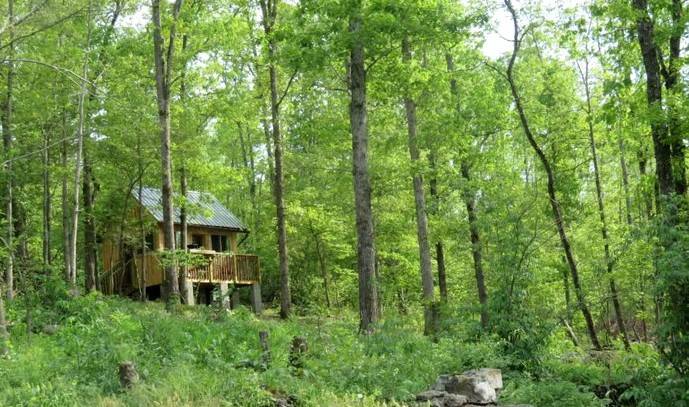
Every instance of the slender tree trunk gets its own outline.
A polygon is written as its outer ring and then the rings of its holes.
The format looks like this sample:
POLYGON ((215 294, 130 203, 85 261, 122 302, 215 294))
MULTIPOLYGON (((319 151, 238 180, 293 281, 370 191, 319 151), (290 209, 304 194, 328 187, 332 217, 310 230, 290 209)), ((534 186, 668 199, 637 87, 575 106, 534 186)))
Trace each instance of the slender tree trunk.
MULTIPOLYGON (((186 165, 183 161, 180 171, 180 188, 183 199, 183 203, 180 208, 180 236, 180 250, 188 251, 188 224, 187 205, 188 185, 186 165)), ((188 304, 192 301, 188 300, 193 296, 191 283, 188 279, 188 268, 186 261, 182 264, 179 279, 179 283, 183 301, 188 304)))
MULTIPOLYGON (((237 122, 238 133, 243 160, 245 168, 249 170, 248 188, 251 205, 251 216, 254 234, 259 230, 259 209, 257 201, 257 187, 256 176, 255 159, 253 149, 253 144, 250 131, 246 131, 246 139, 245 141, 244 129, 241 122, 237 122)), ((251 244, 253 249, 256 249, 255 239, 251 238, 251 244)))
POLYGON ((626 219, 627 225, 631 226, 633 222, 632 221, 632 208, 630 191, 629 184, 629 178, 627 164, 625 154, 626 156, 626 150, 624 141, 621 136, 618 139, 618 143, 620 154, 620 165, 622 176, 622 180, 624 197, 626 213, 626 219))
MULTIPOLYGON (((633 224, 631 195, 629 183, 629 177, 626 159, 626 147, 624 141, 621 136, 618 139, 618 144, 620 152, 620 166, 622 174, 623 191, 626 210, 626 223, 630 228, 633 224)), ((646 309, 645 299, 646 293, 646 275, 642 272, 640 277, 641 283, 641 291, 642 293, 639 306, 642 315, 645 315, 646 309)), ((647 323, 644 316, 641 321, 643 334, 643 340, 647 342, 647 323)), ((643 177, 643 173, 639 174, 643 177)))
MULTIPOLYGON (((68 282, 71 288, 76 288, 77 270, 77 251, 78 229, 80 205, 80 188, 83 166, 82 158, 83 152, 85 132, 86 110, 85 105, 87 101, 88 89, 88 85, 85 78, 87 78, 89 66, 89 58, 88 51, 85 51, 82 69, 82 78, 80 82, 80 91, 78 99, 77 147, 75 156, 74 189, 74 201, 71 214, 71 224, 69 240, 69 277, 68 282)), ((91 41, 91 4, 89 1, 87 14, 88 24, 88 29, 86 43, 86 50, 90 47, 91 41)))
POLYGON ((522 104, 513 74, 513 69, 521 43, 521 36, 516 12, 512 5, 511 0, 503 0, 512 17, 514 29, 513 46, 513 51, 508 64, 506 75, 517 110, 522 128, 531 146, 541 162, 546 172, 548 193, 554 220, 572 279, 578 306, 585 320, 589 337, 594 348, 601 349, 597 336, 593 319, 589 310, 579 278, 578 268, 572 252, 569 240, 564 223, 561 206, 555 191, 555 177, 549 161, 545 154, 538 144, 532 132, 522 104))
POLYGON ((8 253, 5 269, 5 286, 7 299, 11 301, 14 297, 14 216, 13 212, 14 198, 12 153, 13 143, 13 104, 14 78, 15 74, 14 65, 11 60, 14 56, 15 49, 14 44, 14 0, 8 0, 8 19, 9 47, 8 54, 10 61, 6 62, 7 67, 6 82, 7 86, 2 125, 3 131, 3 145, 5 153, 5 158, 7 163, 5 168, 7 181, 6 190, 7 196, 5 217, 7 222, 6 238, 6 242, 8 253))
MULTIPOLYGON (((181 250, 188 254, 188 220, 187 207, 188 183, 186 162, 183 158, 180 173, 180 186, 182 197, 182 204, 180 208, 180 240, 181 250)), ((181 267, 179 275, 179 286, 181 293, 182 302, 189 305, 193 302, 193 288, 192 284, 188 279, 188 268, 186 258, 181 267)), ((182 106, 185 107, 187 100, 186 77, 186 64, 183 64, 181 73, 180 98, 182 106)), ((182 54, 187 50, 189 37, 185 33, 182 38, 182 54)))
POLYGON ((83 219, 84 231, 84 256, 85 288, 87 292, 96 291, 97 257, 97 239, 94 214, 95 186, 91 163, 87 156, 88 149, 84 148, 84 170, 83 185, 84 215, 83 219))
MULTIPOLYGON (((438 277, 438 282, 440 293, 440 297, 443 302, 447 302, 448 298, 447 281, 444 253, 444 247, 442 239, 438 239, 435 244, 436 258, 438 277)), ((438 214, 440 203, 440 198, 437 187, 437 167, 436 163, 435 152, 431 151, 429 155, 429 160, 432 173, 432 177, 429 181, 430 192, 433 203, 432 208, 433 206, 432 214, 438 214)))
POLYGON ((277 56, 277 45, 273 32, 276 21, 279 0, 260 0, 264 31, 268 41, 268 66, 270 82, 270 99, 272 126, 272 138, 274 150, 274 178, 273 191, 277 215, 277 232, 280 278, 280 295, 281 301, 280 316, 284 319, 289 317, 291 305, 291 296, 290 292, 287 237, 285 216, 283 162, 282 138, 280 126, 280 117, 278 87, 277 89, 278 74, 275 60, 277 56))
POLYGON ((583 69, 578 65, 579 71, 584 87, 586 99, 587 126, 592 160, 593 164, 597 203, 601 227, 601 233, 604 244, 604 256, 610 291, 617 324, 626 350, 630 351, 630 345, 624 322, 624 318, 613 273, 614 262, 612 258, 610 247, 610 241, 604 203, 600 171, 593 124, 593 110, 591 102, 591 98, 589 82, 589 65, 588 60, 585 60, 583 69))
POLYGON ((51 253, 51 202, 50 179, 50 153, 49 148, 50 140, 49 129, 44 129, 42 160, 43 158, 43 206, 42 210, 43 220, 42 255, 44 272, 48 274, 52 262, 51 253))
POLYGON ((372 208, 371 203, 371 188, 368 170, 368 134, 366 88, 366 75, 362 7, 361 0, 354 0, 354 9, 349 18, 349 31, 353 38, 351 43, 349 68, 350 74, 349 83, 351 99, 350 106, 350 123, 352 135, 353 167, 357 241, 357 266, 359 277, 359 293, 360 333, 368 334, 373 332, 374 325, 378 320, 378 298, 375 261, 375 251, 372 208))
POLYGON ((310 226, 314 238, 317 257, 322 278, 323 278, 324 297, 325 299, 327 308, 330 309, 332 305, 330 295, 330 276, 327 268, 326 261, 326 255, 323 251, 324 249, 319 235, 311 225, 310 226))
MULTIPOLYGON (((146 287, 147 273, 146 262, 147 250, 146 233, 144 219, 144 213, 143 208, 139 205, 138 210, 139 236, 141 248, 141 266, 139 270, 139 300, 146 303, 147 297, 146 287)), ((137 134, 138 177, 139 179, 138 186, 138 202, 143 202, 143 180, 144 170, 142 153, 141 148, 141 135, 137 134)))
POLYGON ((665 79, 665 87, 670 96, 667 101, 669 140, 672 158, 672 171, 674 183, 674 192, 680 196, 684 196, 687 189, 685 151, 683 127, 679 111, 681 107, 677 106, 676 98, 671 95, 680 93, 682 89, 677 89, 681 64, 681 40, 685 30, 686 23, 684 20, 682 0, 672 0, 671 13, 673 25, 669 41, 669 60, 667 72, 665 79))
MULTIPOLYGON (((424 335, 433 335, 437 324, 434 309, 434 286, 431 262, 430 246, 428 240, 428 229, 425 198, 422 174, 415 168, 419 165, 420 155, 417 140, 417 126, 416 103, 407 90, 404 99, 408 136, 408 145, 413 173, 412 177, 415 202, 418 244, 422 287, 424 307, 424 335)), ((405 64, 411 64, 412 56, 411 46, 408 36, 405 36, 402 42, 402 48, 403 60, 405 64)))
MULTIPOLYGON (((7 323, 5 311, 4 299, 4 295, 0 295, 0 357, 6 356, 9 352, 9 333, 7 327, 7 323)), ((3 284, 0 284, 0 289, 4 289, 3 284)))
MULTIPOLYGON (((481 325, 483 329, 487 329, 489 324, 488 303, 488 297, 484 274, 482 258, 482 248, 476 206, 476 194, 471 185, 471 170, 470 165, 467 159, 462 159, 460 165, 461 174, 467 185, 463 194, 463 198, 466 206, 470 233, 471 248, 477 287, 478 298, 481 308, 480 313, 481 325)), ((454 78, 450 80, 451 93, 457 99, 459 98, 459 91, 457 82, 454 78)), ((450 54, 446 54, 446 60, 448 72, 452 74, 455 70, 453 58, 450 54)), ((458 99, 455 104, 458 116, 460 112, 458 99)))
MULTIPOLYGON (((170 90, 175 42, 177 17, 182 4, 182 0, 176 0, 173 6, 173 22, 170 28, 169 39, 166 52, 162 32, 160 10, 160 0, 153 0, 152 7, 155 70, 159 128, 161 141, 161 164, 164 248, 171 256, 174 252, 175 245, 174 216, 172 198, 173 191, 172 182, 171 132, 170 113, 170 90)), ((180 300, 178 274, 174 259, 167 259, 164 269, 165 277, 164 299, 168 309, 172 309, 180 300)))
MULTIPOLYGON (((487 330, 489 321, 488 308, 488 296, 485 281, 482 259, 482 245, 478 225, 475 193, 470 190, 464 192, 464 198, 467 210, 470 233, 471 248, 479 301, 481 308, 480 315, 482 328, 487 330)), ((471 178, 469 166, 466 162, 461 162, 461 172, 463 177, 467 183, 471 182, 471 178)))
POLYGON ((70 208, 68 196, 68 153, 66 135, 66 113, 63 111, 63 140, 61 146, 61 163, 63 172, 62 179, 61 207, 62 211, 62 230, 64 266, 64 277, 66 282, 70 282, 70 267, 71 263, 69 245, 71 233, 70 216, 70 208))

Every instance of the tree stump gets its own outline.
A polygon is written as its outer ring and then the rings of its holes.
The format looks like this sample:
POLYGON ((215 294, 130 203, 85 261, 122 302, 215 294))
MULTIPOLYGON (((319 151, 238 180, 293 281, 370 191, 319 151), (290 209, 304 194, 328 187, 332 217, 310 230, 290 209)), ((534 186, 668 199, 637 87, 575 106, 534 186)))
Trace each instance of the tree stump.
POLYGON ((268 341, 268 331, 259 331, 259 340, 262 351, 261 361, 260 364, 263 369, 267 369, 271 362, 271 355, 269 346, 268 341))
POLYGON ((308 346, 306 338, 299 336, 295 336, 292 341, 290 350, 289 355, 289 362, 290 366, 296 369, 302 369, 304 362, 304 356, 308 350, 308 346))
POLYGON ((134 363, 130 361, 125 361, 120 363, 119 368, 119 378, 121 386, 125 389, 128 389, 134 386, 139 380, 139 375, 137 371, 134 363))

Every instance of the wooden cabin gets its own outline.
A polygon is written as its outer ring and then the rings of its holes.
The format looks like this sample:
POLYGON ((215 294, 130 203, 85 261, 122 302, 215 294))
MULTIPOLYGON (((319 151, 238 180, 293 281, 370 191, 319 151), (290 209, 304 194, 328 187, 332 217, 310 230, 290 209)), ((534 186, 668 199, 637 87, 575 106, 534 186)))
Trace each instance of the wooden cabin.
MULTIPOLYGON (((242 253, 241 246, 249 231, 243 223, 211 194, 190 190, 186 196, 187 208, 187 250, 194 259, 193 265, 186 266, 187 277, 193 286, 193 295, 185 299, 185 303, 211 303, 214 295, 225 302, 230 286, 235 287, 232 291, 232 304, 238 303, 240 287, 251 287, 252 306, 257 313, 262 307, 260 297, 260 264, 257 255, 242 253)), ((155 299, 159 297, 163 288, 164 272, 161 263, 161 254, 164 248, 162 198, 161 189, 143 188, 139 197, 139 191, 136 187, 132 192, 136 205, 130 213, 134 220, 139 219, 141 210, 147 223, 154 224, 153 228, 148 227, 145 236, 146 250, 141 243, 125 245, 113 238, 104 240, 102 244, 103 271, 101 285, 104 293, 134 296, 140 292, 140 276, 145 267, 145 292, 148 298, 155 299)), ((174 219, 177 249, 181 244, 181 229, 179 208, 175 207, 174 219)), ((178 267, 178 273, 183 272, 184 267, 178 267)))

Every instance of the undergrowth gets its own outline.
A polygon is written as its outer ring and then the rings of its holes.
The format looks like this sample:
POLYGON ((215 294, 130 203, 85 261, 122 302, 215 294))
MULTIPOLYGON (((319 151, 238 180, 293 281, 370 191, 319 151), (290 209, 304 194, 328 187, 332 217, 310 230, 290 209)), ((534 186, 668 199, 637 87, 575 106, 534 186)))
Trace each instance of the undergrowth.
POLYGON ((428 387, 439 374, 483 367, 503 368, 506 386, 500 398, 505 401, 543 406, 604 406, 612 400, 599 390, 624 384, 626 391, 615 402, 649 407, 686 404, 689 397, 686 384, 660 363, 656 352, 648 346, 636 345, 632 353, 614 352, 607 356, 583 354, 556 337, 542 350, 539 366, 530 370, 515 370, 509 345, 496 338, 487 337, 468 339, 460 327, 434 341, 422 336, 418 318, 386 318, 373 335, 367 337, 357 336, 355 315, 295 317, 288 321, 281 321, 268 313, 259 319, 245 309, 230 312, 211 307, 183 307, 175 314, 168 314, 159 303, 142 303, 92 294, 77 298, 55 298, 51 308, 35 308, 31 314, 32 329, 27 329, 25 311, 20 303, 10 306, 12 345, 9 357, 0 360, 0 405, 5 406, 271 406, 275 397, 287 398, 303 406, 400 405, 428 387), (296 335, 305 337, 309 347, 303 370, 289 369, 288 353, 291 340, 296 335), (134 362, 140 375, 140 382, 129 390, 122 390, 118 379, 118 365, 125 360, 134 362), (272 359, 267 367, 260 364, 262 353, 258 338, 258 331, 268 331, 272 359), (58 325, 55 334, 43 334, 39 328, 49 324, 58 325))

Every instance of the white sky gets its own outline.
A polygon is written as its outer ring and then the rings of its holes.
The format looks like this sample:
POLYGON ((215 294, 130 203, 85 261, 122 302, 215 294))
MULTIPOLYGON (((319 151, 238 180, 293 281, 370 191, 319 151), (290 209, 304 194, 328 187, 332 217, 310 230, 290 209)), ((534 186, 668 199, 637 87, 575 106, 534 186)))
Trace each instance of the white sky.
MULTIPOLYGON (((512 45, 509 39, 513 36, 513 28, 511 18, 504 5, 502 0, 485 0, 489 6, 493 6, 493 10, 492 21, 493 31, 488 34, 483 49, 483 54, 492 59, 499 57, 506 53, 511 51, 512 45)), ((535 3, 540 5, 546 19, 555 19, 562 10, 570 8, 581 7, 591 3, 591 0, 513 0, 513 4, 518 11, 535 3)), ((139 29, 143 29, 150 18, 150 11, 148 6, 141 6, 136 13, 125 16, 120 23, 121 26, 139 29)), ((297 0, 282 0, 289 3, 293 3, 297 0)), ((476 0, 462 0, 466 2, 471 2, 476 0)), ((520 20, 522 27, 525 22, 520 20)))
MULTIPOLYGON (((495 6, 492 17, 493 31, 487 35, 483 49, 483 53, 490 58, 496 58, 512 50, 512 44, 510 40, 513 36, 513 27, 511 18, 504 5, 502 0, 488 0, 490 4, 495 6)), ((540 4, 546 19, 555 19, 565 9, 585 6, 592 2, 589 0, 535 0, 540 4)), ((518 11, 530 4, 534 4, 534 1, 526 0, 513 0, 513 4, 518 11)), ((525 21, 520 20, 520 25, 524 27, 525 21)))

